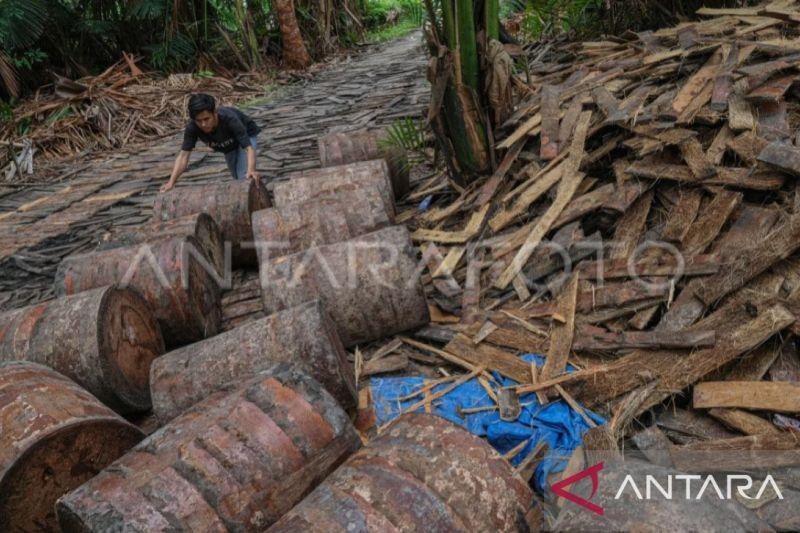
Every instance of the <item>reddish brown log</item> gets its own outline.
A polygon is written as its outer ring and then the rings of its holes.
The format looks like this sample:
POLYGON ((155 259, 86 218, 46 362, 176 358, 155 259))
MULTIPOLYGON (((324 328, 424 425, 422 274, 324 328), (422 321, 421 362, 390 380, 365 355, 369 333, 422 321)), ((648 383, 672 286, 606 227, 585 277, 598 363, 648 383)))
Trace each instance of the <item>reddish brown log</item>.
POLYGON ((409 171, 406 150, 393 144, 381 142, 381 137, 385 137, 385 133, 365 130, 358 130, 353 132, 331 133, 318 138, 318 144, 321 166, 328 167, 378 159, 384 159, 388 166, 393 191, 395 198, 401 198, 409 191, 409 171))
POLYGON ((54 504, 59 497, 83 484, 145 437, 141 431, 111 411, 90 394, 51 369, 29 362, 0 363, 0 485, 0 531, 10 532, 57 531, 57 524, 54 504))
POLYGON ((382 338, 429 323, 429 313, 422 285, 417 271, 416 250, 405 227, 394 226, 347 241, 314 248, 261 265, 262 298, 265 312, 272 313, 318 298, 330 314, 345 345, 350 346, 382 338))
POLYGON ((278 365, 254 378, 232 392, 221 391, 213 395, 150 436, 115 463, 83 486, 58 500, 56 507, 60 526, 66 532, 112 531, 122 529, 137 531, 263 531, 287 511, 360 445, 360 439, 347 415, 319 383, 286 365, 278 365))
POLYGON ((0 361, 26 360, 39 363, 54 369, 81 385, 107 405, 121 412, 140 411, 150 409, 149 373, 150 365, 155 358, 164 353, 164 345, 159 328, 149 307, 139 294, 132 290, 104 287, 0 314, 0 361))
POLYGON ((386 213, 383 202, 377 190, 373 188, 362 188, 352 191, 343 191, 329 198, 323 198, 253 212, 253 230, 259 256, 259 262, 303 251, 311 247, 340 242, 378 230, 390 225, 391 221, 386 213))
POLYGON ((539 530, 532 518, 533 493, 504 459, 485 442, 450 422, 432 415, 414 414, 403 416, 366 447, 357 452, 308 496, 269 530, 274 533, 290 532, 371 531, 507 531, 539 530))
POLYGON ((199 245, 201 251, 215 267, 218 273, 222 276, 225 272, 224 241, 222 234, 215 220, 206 213, 197 213, 184 216, 164 222, 155 221, 132 228, 126 231, 113 233, 108 236, 110 240, 101 244, 96 250, 104 250, 134 245, 165 238, 190 236, 195 238, 199 245))
POLYGON ((276 363, 285 361, 292 363, 318 381, 347 409, 355 407, 356 393, 353 369, 332 322, 318 302, 310 302, 255 321, 206 340, 169 353, 157 359, 151 368, 151 387, 154 411, 160 421, 166 422, 228 383, 239 382, 276 363))
POLYGON ((280 207, 290 204, 296 204, 318 198, 329 197, 343 191, 351 191, 365 187, 374 187, 378 189, 384 202, 388 216, 393 220, 395 215, 394 194, 392 190, 388 168, 384 160, 374 160, 288 174, 289 181, 275 182, 273 189, 273 196, 275 205, 280 207))
POLYGON ((61 296, 73 294, 101 286, 116 284, 133 288, 140 292, 152 309, 158 321, 168 348, 175 347, 200 340, 213 335, 219 331, 221 322, 220 288, 214 279, 214 267, 202 256, 200 244, 190 236, 160 240, 150 243, 68 257, 59 265, 55 281, 56 293, 61 296))
POLYGON ((210 214, 218 224, 225 242, 231 244, 233 266, 254 266, 256 262, 256 253, 252 246, 251 213, 271 206, 266 188, 261 183, 256 184, 250 180, 224 180, 216 183, 198 186, 180 187, 157 196, 153 208, 153 221, 165 221, 201 212, 210 214))

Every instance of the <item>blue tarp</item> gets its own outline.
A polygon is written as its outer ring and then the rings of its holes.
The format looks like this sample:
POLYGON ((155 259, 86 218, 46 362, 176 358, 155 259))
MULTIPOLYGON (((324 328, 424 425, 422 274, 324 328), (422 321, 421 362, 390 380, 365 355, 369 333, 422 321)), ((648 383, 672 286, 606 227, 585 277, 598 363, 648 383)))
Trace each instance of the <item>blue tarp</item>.
MULTIPOLYGON (((547 477, 550 473, 563 471, 573 450, 582 443, 582 434, 590 428, 585 420, 563 400, 554 401, 542 407, 534 393, 524 394, 519 398, 522 409, 520 416, 513 422, 502 421, 497 410, 459 415, 459 409, 494 406, 495 402, 489 396, 477 379, 473 378, 432 402, 432 412, 486 439, 499 453, 504 454, 527 439, 528 443, 511 461, 516 466, 543 440, 548 444, 548 452, 535 470, 534 482, 537 489, 543 492, 547 487, 547 477)), ((388 423, 405 410, 422 399, 422 395, 402 400, 420 389, 428 380, 421 377, 390 377, 370 379, 372 398, 379 426, 388 423)), ((493 389, 517 385, 515 381, 494 373, 496 384, 491 384, 493 389)), ((534 354, 524 354, 519 357, 527 362, 533 362, 540 368, 544 363, 544 358, 534 354)), ((602 417, 585 410, 588 416, 598 424, 606 423, 602 417)), ((453 385, 444 383, 433 387, 432 394, 453 385)), ((425 409, 420 406, 419 413, 425 409)), ((575 370, 570 367, 567 372, 575 370)))

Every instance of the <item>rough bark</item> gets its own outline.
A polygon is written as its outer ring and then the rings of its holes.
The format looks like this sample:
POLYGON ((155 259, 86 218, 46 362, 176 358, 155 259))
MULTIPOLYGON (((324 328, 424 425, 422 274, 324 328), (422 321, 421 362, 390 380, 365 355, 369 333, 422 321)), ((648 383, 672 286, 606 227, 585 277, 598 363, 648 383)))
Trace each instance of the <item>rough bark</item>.
POLYGON ((12 362, 0 364, 0 484, 0 531, 56 531, 57 525, 54 504, 59 497, 83 484, 145 437, 142 432, 106 407, 90 394, 58 373, 41 365, 28 362, 12 362))
POLYGON ((154 411, 160 421, 166 422, 230 382, 238 382, 279 362, 290 362, 321 383, 345 409, 354 407, 356 395, 353 370, 333 324, 318 302, 300 305, 239 327, 206 340, 171 352, 157 359, 151 368, 151 387, 154 411))
POLYGON ((150 306, 161 328, 166 346, 170 348, 198 341, 213 335, 219 331, 221 322, 220 288, 213 279, 214 266, 202 263, 199 243, 191 237, 181 237, 162 240, 139 245, 67 257, 59 265, 55 281, 56 293, 60 296, 75 294, 97 287, 116 284, 133 288, 141 294, 150 306))
POLYGON ((360 445, 360 440, 347 415, 319 383, 285 365, 278 365, 254 378, 232 392, 220 391, 147 438, 117 462, 115 468, 106 470, 56 503, 59 523, 65 532, 111 531, 123 524, 132 530, 152 531, 169 530, 196 531, 263 531, 287 511, 360 445))
POLYGON ((151 405, 149 383, 149 368, 152 361, 164 352, 164 343, 157 323, 147 303, 134 290, 104 287, 74 295, 11 311, 0 315, 0 361, 26 360, 42 364, 53 369, 78 383, 106 404, 121 412, 147 410, 151 405))
POLYGON ((277 532, 308 531, 318 532, 344 530, 360 523, 363 529, 379 531, 395 530, 394 524, 401 524, 409 530, 425 531, 512 531, 538 528, 527 520, 533 500, 531 491, 505 460, 483 441, 451 423, 432 415, 410 414, 400 419, 341 466, 313 492, 279 521, 271 530, 277 532))
POLYGON ((272 313, 318 298, 331 316, 345 345, 349 346, 374 340, 428 324, 429 313, 422 285, 417 270, 416 254, 407 229, 400 226, 394 226, 348 241, 314 248, 261 265, 262 298, 265 312, 272 313))

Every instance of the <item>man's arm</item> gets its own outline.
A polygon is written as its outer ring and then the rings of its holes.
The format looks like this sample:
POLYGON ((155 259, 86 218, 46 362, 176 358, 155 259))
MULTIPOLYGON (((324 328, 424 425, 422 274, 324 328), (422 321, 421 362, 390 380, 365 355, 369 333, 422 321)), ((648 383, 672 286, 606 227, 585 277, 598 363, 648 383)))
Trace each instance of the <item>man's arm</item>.
POLYGON ((256 172, 256 153, 251 144, 245 150, 247 158, 247 177, 254 180, 258 180, 258 176, 256 172))
MULTIPOLYGON (((160 192, 166 192, 172 189, 182 173, 184 173, 188 165, 191 151, 181 150, 176 158, 169 181, 161 187, 160 192)), ((249 157, 248 162, 249 164, 249 157)))

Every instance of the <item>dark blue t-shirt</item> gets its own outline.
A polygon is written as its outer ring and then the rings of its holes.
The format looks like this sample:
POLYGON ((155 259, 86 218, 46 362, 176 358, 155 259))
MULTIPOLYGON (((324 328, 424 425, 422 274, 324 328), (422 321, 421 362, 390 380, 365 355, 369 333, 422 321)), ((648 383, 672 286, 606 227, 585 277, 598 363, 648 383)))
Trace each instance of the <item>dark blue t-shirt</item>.
POLYGON ((244 149, 250 145, 249 138, 257 135, 260 129, 253 120, 238 109, 226 107, 217 107, 219 121, 216 129, 209 134, 204 133, 192 120, 188 123, 185 129, 183 142, 181 148, 184 152, 194 150, 198 138, 205 143, 215 151, 226 153, 239 148, 244 149))

